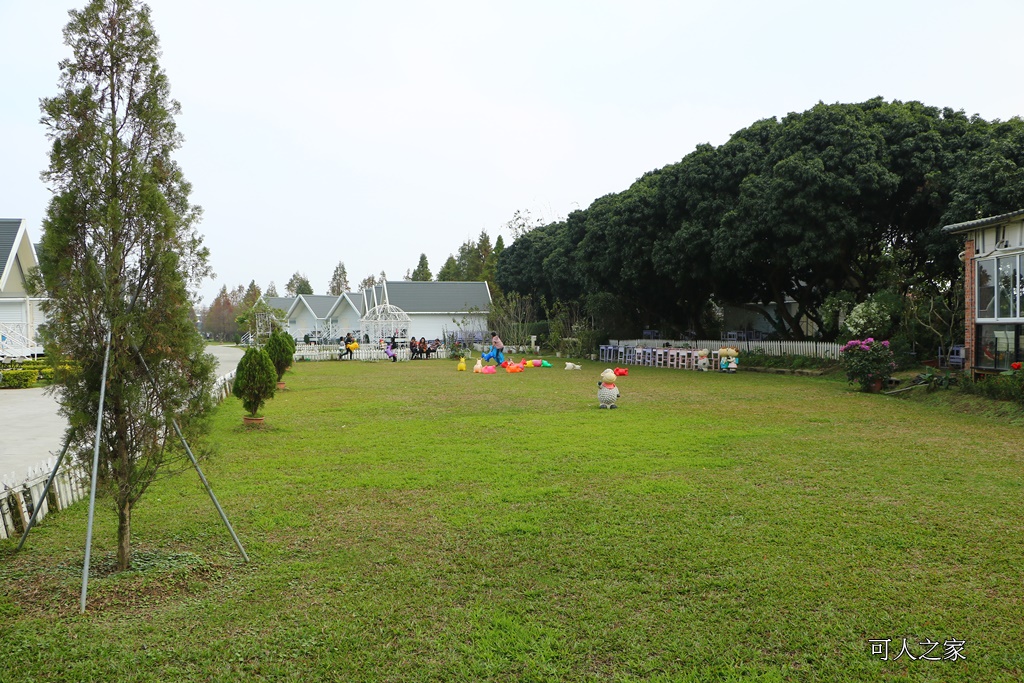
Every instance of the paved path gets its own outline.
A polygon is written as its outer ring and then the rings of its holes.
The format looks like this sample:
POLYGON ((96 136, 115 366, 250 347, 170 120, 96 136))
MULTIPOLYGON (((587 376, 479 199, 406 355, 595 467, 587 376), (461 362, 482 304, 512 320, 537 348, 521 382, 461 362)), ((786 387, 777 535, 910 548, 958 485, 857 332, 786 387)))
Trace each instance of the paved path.
MULTIPOLYGON (((61 450, 66 422, 58 413, 58 407, 54 397, 41 388, 0 390, 0 478, 7 479, 12 482, 24 479, 30 467, 41 467, 46 460, 55 458, 61 450)), ((218 365, 217 374, 222 375, 233 371, 245 350, 236 347, 224 346, 210 346, 206 349, 216 357, 218 365)))

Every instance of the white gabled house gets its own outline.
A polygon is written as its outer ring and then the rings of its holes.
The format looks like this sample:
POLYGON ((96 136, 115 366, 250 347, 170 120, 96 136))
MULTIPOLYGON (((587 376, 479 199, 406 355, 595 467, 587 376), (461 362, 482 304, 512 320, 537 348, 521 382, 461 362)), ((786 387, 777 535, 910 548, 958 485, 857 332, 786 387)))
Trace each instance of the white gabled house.
POLYGON ((356 293, 347 292, 338 297, 332 307, 328 310, 326 318, 329 329, 333 334, 333 338, 343 338, 347 333, 352 333, 353 337, 359 337, 360 325, 363 311, 357 303, 361 298, 356 293))
POLYGON ((337 336, 332 328, 328 314, 335 306, 338 297, 326 295, 309 295, 301 294, 296 296, 287 312, 288 330, 296 340, 301 341, 308 335, 311 340, 321 341, 337 341, 337 336))
POLYGON ((442 339, 448 334, 474 341, 484 337, 492 300, 487 282, 431 282, 401 280, 388 282, 363 291, 364 307, 364 316, 375 306, 386 304, 398 308, 408 316, 407 336, 416 338, 442 339))
POLYGON ((377 337, 394 335, 403 340, 411 336, 433 340, 450 335, 469 341, 480 341, 486 337, 487 320, 491 306, 491 295, 486 282, 423 282, 402 280, 389 281, 357 293, 347 292, 339 296, 321 295, 299 295, 295 297, 263 297, 263 302, 272 308, 284 311, 288 332, 299 342, 309 335, 312 341, 335 342, 349 333, 363 341, 377 341, 377 337), (380 317, 385 310, 391 322, 386 324, 380 317), (389 331, 384 335, 385 325, 389 331))
POLYGON ((42 349, 36 341, 36 333, 39 326, 46 321, 40 307, 44 299, 29 296, 26 284, 27 273, 38 264, 35 249, 28 236, 25 221, 21 219, 0 219, 0 357, 23 357, 42 353, 42 349))

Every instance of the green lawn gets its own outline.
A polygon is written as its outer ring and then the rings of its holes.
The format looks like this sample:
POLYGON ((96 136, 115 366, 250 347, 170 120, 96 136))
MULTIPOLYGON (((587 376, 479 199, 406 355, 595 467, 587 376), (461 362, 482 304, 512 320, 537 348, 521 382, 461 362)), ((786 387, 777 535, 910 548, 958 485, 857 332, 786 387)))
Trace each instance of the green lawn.
POLYGON ((241 426, 242 407, 232 398, 215 415, 205 471, 253 561, 245 566, 193 473, 164 478, 153 484, 133 518, 138 570, 112 575, 116 517, 106 500, 98 508, 88 612, 77 614, 86 514, 85 504, 46 519, 17 556, 10 541, 0 546, 0 644, 6 660, 0 674, 45 681, 479 681, 740 681, 1017 681, 1024 677, 1024 523, 1022 429, 1017 409, 969 412, 956 397, 861 395, 838 379, 636 368, 620 381, 620 410, 597 410, 598 363, 585 363, 582 373, 554 368, 491 376, 457 373, 453 361, 408 363, 299 363, 286 377, 288 388, 266 406, 267 428, 249 431, 241 426), (893 657, 906 637, 916 657, 924 652, 919 642, 962 640, 964 661, 880 661, 868 640, 891 638, 893 657))

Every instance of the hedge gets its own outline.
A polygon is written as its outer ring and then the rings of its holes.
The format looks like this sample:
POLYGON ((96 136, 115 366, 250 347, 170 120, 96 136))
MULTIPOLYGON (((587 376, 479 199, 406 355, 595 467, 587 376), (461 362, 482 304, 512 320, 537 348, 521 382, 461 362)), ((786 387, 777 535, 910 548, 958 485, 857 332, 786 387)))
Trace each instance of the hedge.
POLYGON ((0 374, 0 386, 7 388, 26 388, 34 386, 38 378, 39 374, 38 370, 33 369, 7 370, 0 374))

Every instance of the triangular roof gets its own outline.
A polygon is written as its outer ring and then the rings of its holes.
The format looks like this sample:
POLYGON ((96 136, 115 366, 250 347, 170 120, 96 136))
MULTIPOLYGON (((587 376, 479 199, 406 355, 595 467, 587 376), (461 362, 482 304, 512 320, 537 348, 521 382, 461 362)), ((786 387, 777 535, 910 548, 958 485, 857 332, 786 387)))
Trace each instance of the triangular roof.
POLYGON ((328 311, 326 317, 332 317, 338 309, 347 304, 355 311, 357 315, 361 317, 364 312, 361 307, 362 297, 352 292, 345 292, 337 298, 333 306, 328 311))
POLYGON ((15 263, 20 257, 22 273, 26 273, 32 268, 38 265, 35 248, 29 239, 27 233, 27 227, 23 219, 0 219, 0 293, 6 288, 10 277, 15 270, 15 263))
POLYGON ((261 296, 264 302, 271 308, 289 312, 297 298, 295 297, 275 297, 261 296))
MULTIPOLYGON (((327 318, 329 312, 333 307, 338 297, 326 295, 309 295, 299 294, 292 306, 292 309, 297 308, 300 304, 305 306, 312 314, 317 319, 323 319, 327 318)), ((289 309, 289 317, 291 314, 291 309, 289 309)))

